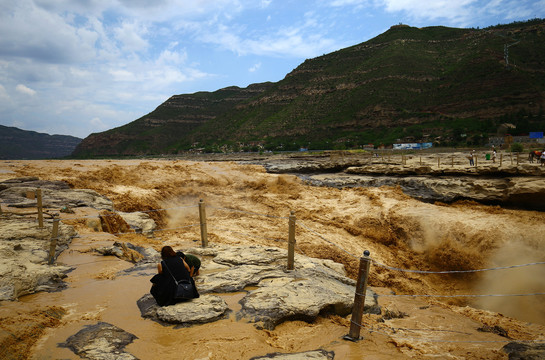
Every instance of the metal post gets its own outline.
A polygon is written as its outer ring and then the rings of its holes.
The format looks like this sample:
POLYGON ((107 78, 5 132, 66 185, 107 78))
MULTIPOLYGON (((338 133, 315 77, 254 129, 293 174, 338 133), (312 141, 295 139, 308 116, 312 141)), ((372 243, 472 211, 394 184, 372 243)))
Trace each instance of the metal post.
POLYGON ((454 167, 454 156, 452 156, 451 159, 451 167, 454 167))
POLYGON ((502 166, 503 158, 503 153, 501 153, 500 156, 500 168, 502 166))
POLYGON ((440 166, 440 159, 439 155, 437 159, 438 165, 439 168, 440 166))
POLYGON ((203 199, 200 199, 199 204, 200 227, 201 233, 201 237, 202 247, 204 248, 208 246, 207 231, 206 217, 205 206, 203 199))
POLYGON ((42 192, 41 188, 37 188, 36 192, 37 202, 38 220, 39 224, 39 228, 43 228, 43 218, 42 199, 42 192))
POLYGON ((54 217, 53 222, 53 228, 51 238, 49 256, 48 264, 50 265, 53 264, 55 258, 55 254, 57 242, 58 233, 59 219, 54 217))
POLYGON ((349 334, 342 337, 347 340, 354 341, 360 340, 361 322, 364 310, 367 283, 371 259, 369 258, 370 252, 366 249, 360 259, 358 277, 355 294, 351 320, 350 330, 349 334))
POLYGON ((295 230, 296 218, 295 214, 292 210, 289 217, 289 227, 288 250, 288 258, 287 269, 289 270, 293 270, 294 268, 294 259, 295 241, 296 243, 295 236, 295 230))
POLYGON ((516 159, 517 167, 519 164, 519 153, 517 153, 516 159))
POLYGON ((473 157, 475 158, 475 164, 474 164, 476 168, 478 164, 478 156, 473 157))

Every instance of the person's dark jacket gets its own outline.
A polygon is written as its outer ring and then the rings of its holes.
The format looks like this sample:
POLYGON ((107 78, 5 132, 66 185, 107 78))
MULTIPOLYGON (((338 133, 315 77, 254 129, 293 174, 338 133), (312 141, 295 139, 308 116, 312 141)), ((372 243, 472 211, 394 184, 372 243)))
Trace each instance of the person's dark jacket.
POLYGON ((161 262, 162 272, 161 274, 157 274, 150 280, 153 284, 150 291, 159 306, 165 306, 172 305, 184 300, 175 299, 174 296, 176 289, 176 284, 169 270, 170 270, 178 282, 183 279, 191 281, 194 289, 195 298, 199 298, 199 295, 194 282, 189 273, 185 267, 182 259, 176 256, 176 257, 167 258, 161 262))

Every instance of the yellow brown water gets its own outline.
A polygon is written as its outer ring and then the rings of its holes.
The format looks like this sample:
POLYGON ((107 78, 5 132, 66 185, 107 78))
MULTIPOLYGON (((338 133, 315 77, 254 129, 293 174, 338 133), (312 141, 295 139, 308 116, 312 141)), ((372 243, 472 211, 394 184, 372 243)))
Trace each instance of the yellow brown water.
MULTIPOLYGON (((98 241, 89 236, 81 239, 74 239, 71 250, 64 252, 59 258, 57 262, 77 267, 68 275, 68 288, 60 292, 35 294, 22 297, 20 301, 27 307, 61 306, 68 311, 60 326, 48 330, 32 350, 32 359, 80 359, 72 351, 57 345, 86 326, 100 321, 112 323, 139 338, 125 349, 139 359, 172 358, 176 354, 183 354, 183 358, 192 359, 208 358, 213 359, 243 359, 272 352, 295 352, 316 349, 328 344, 330 349, 356 358, 363 356, 362 347, 355 343, 345 343, 341 338, 346 332, 346 326, 341 325, 332 320, 323 319, 313 324, 298 322, 279 327, 274 331, 257 330, 251 323, 235 320, 235 313, 241 307, 238 301, 247 293, 243 292, 219 294, 227 303, 232 311, 229 318, 217 321, 211 324, 197 325, 189 328, 176 328, 172 326, 165 326, 141 317, 136 301, 150 289, 149 277, 137 275, 121 275, 114 278, 103 277, 104 273, 117 273, 133 265, 113 257, 100 257, 91 253, 79 252, 82 248, 106 245, 108 241, 101 236, 98 241), (317 338, 316 333, 322 334, 317 338)), ((18 307, 17 303, 7 303, 2 306, 11 306, 18 307)))
MULTIPOLYGON (((0 179, 22 176, 37 176, 45 180, 63 180, 77 188, 92 189, 112 199, 116 210, 129 211, 169 208, 165 213, 151 213, 161 228, 178 228, 168 232, 158 232, 155 239, 137 235, 112 236, 94 232, 85 221, 65 220, 83 234, 59 257, 58 262, 76 266, 66 279, 69 288, 55 293, 40 293, 23 297, 17 302, 1 302, 0 315, 15 326, 24 313, 56 306, 68 311, 59 321, 35 326, 43 332, 29 353, 32 359, 78 359, 71 351, 57 346, 85 326, 103 320, 139 337, 125 349, 139 359, 178 358, 180 353, 191 359, 243 359, 274 352, 296 352, 321 348, 335 351, 337 359, 387 359, 433 357, 506 359, 507 355, 500 350, 506 339, 477 329, 485 325, 503 327, 512 339, 543 339, 545 332, 544 302, 538 297, 530 297, 531 305, 519 305, 507 296, 501 304, 479 305, 496 313, 464 305, 478 305, 467 299, 379 298, 380 306, 408 313, 407 317, 381 322, 379 315, 364 315, 363 341, 355 343, 340 340, 349 331, 350 317, 320 317, 311 324, 299 321, 285 322, 272 331, 260 330, 234 317, 242 293, 221 294, 233 311, 229 318, 188 328, 164 326, 141 317, 136 301, 150 290, 149 277, 130 273, 118 275, 133 264, 111 257, 104 257, 84 250, 120 240, 158 249, 164 244, 182 248, 199 245, 199 227, 184 227, 198 222, 197 201, 202 198, 207 204, 209 241, 225 244, 257 244, 281 247, 287 238, 287 217, 292 210, 297 214, 297 250, 314 257, 331 259, 344 264, 353 278, 357 270, 357 258, 366 249, 377 262, 400 268, 436 270, 503 266, 545 260, 544 225, 541 212, 505 209, 465 202, 450 205, 421 203, 405 195, 397 188, 341 189, 311 187, 293 176, 267 174, 261 166, 203 162, 139 160, 90 161, 36 161, 0 162, 0 179), (221 209, 232 209, 269 215, 265 217, 221 209), (341 247, 332 246, 316 234, 341 247), (476 339, 487 343, 467 343, 476 339)), ((504 270, 470 276, 434 276, 396 272, 373 265, 369 285, 386 293, 393 291, 402 294, 476 294, 542 291, 543 267, 531 267, 515 272, 504 270)), ((21 326, 22 342, 29 336, 21 326)), ((97 214, 78 211, 74 216, 97 214)))

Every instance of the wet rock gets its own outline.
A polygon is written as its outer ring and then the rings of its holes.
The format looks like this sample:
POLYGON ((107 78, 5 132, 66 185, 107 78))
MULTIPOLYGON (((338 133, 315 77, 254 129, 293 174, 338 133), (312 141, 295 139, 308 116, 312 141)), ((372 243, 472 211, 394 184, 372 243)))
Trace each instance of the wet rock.
MULTIPOLYGON (((236 318, 245 318, 252 322, 256 323, 256 327, 272 330, 279 324, 288 320, 302 320, 311 322, 322 313, 330 313, 345 316, 352 312, 355 287, 343 283, 334 278, 326 277, 322 274, 318 275, 312 271, 304 270, 293 272, 282 278, 270 279, 265 279, 258 284, 258 289, 251 291, 240 302, 242 307, 236 318)), ((368 290, 366 295, 365 308, 366 312, 379 312, 376 298, 372 291, 368 290)))
POLYGON ((36 207, 36 198, 27 199, 27 193, 35 192, 39 186, 42 191, 42 204, 44 208, 69 208, 85 206, 91 207, 97 209, 113 209, 113 205, 112 201, 92 190, 86 189, 70 189, 69 185, 60 181, 43 181, 36 178, 18 178, 0 182, 0 198, 2 202, 12 207, 26 208, 31 207, 36 207))
POLYGON ((274 353, 268 354, 264 356, 254 357, 249 360, 264 360, 268 359, 285 360, 333 360, 335 356, 334 352, 330 351, 322 350, 314 350, 312 351, 303 352, 297 353, 286 354, 280 353, 274 353))
POLYGON ((145 255, 139 252, 132 244, 128 243, 115 242, 113 246, 101 247, 94 250, 102 255, 109 256, 115 256, 123 260, 131 262, 136 263, 144 259, 145 255))
POLYGON ((545 344, 526 344, 524 343, 510 342, 501 349, 508 354, 510 360, 540 360, 545 359, 545 344))
POLYGON ((286 272, 273 266, 239 265, 240 266, 231 267, 224 271, 208 275, 199 276, 195 281, 200 293, 208 293, 213 292, 217 293, 228 292, 236 292, 244 290, 247 286, 256 286, 263 278, 280 278, 286 276, 286 272))
POLYGON ((234 247, 224 248, 214 257, 214 262, 222 264, 237 265, 257 265, 270 264, 283 258, 287 258, 287 251, 283 249, 268 247, 255 246, 243 247, 232 246, 234 247))
POLYGON ((131 228, 133 230, 138 233, 142 233, 146 235, 152 234, 154 230, 155 230, 157 226, 154 220, 149 217, 149 214, 142 212, 134 212, 130 213, 122 212, 117 212, 125 221, 131 228))
MULTIPOLYGON (((23 295, 34 293, 40 291, 54 291, 65 286, 62 280, 71 268, 66 266, 48 265, 52 231, 52 222, 44 221, 44 229, 38 228, 37 222, 33 219, 5 216, 0 220, 0 300, 14 300, 23 295)), ((67 248, 72 238, 76 233, 73 228, 59 222, 57 244, 54 259, 67 248)))
MULTIPOLYGON (((151 263, 155 264, 161 261, 160 253, 152 248, 145 248, 138 246, 136 246, 128 242, 125 243, 116 241, 113 245, 96 248, 94 251, 105 256, 115 256, 123 260, 143 265, 144 268, 151 263)), ((123 271, 126 272, 132 272, 139 269, 133 268, 123 271)))
POLYGON ((138 359, 123 349, 137 337, 113 325, 104 322, 100 322, 94 325, 90 325, 86 326, 76 334, 69 337, 65 343, 58 344, 59 346, 68 348, 81 358, 95 360, 132 360, 138 359))
POLYGON ((226 303, 221 297, 213 295, 202 295, 198 298, 168 306, 161 307, 156 304, 155 300, 151 294, 147 294, 138 300, 137 303, 143 317, 152 319, 161 323, 176 324, 183 326, 190 326, 196 324, 200 324, 212 322, 221 319, 228 313, 229 309, 226 303))

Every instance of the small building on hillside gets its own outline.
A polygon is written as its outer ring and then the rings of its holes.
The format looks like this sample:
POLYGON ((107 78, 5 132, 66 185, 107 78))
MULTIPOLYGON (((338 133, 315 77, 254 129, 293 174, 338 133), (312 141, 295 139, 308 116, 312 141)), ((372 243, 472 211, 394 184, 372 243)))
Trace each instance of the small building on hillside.
POLYGON ((393 144, 393 149, 396 150, 419 150, 431 148, 434 144, 430 142, 431 143, 405 143, 393 144))

